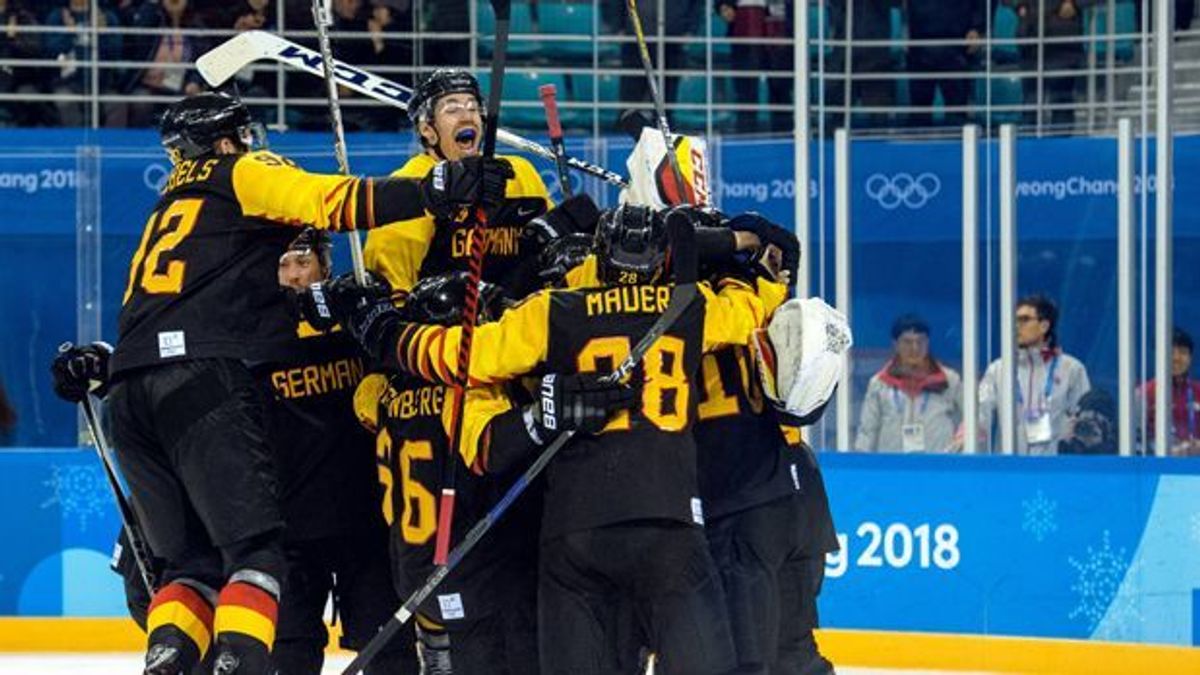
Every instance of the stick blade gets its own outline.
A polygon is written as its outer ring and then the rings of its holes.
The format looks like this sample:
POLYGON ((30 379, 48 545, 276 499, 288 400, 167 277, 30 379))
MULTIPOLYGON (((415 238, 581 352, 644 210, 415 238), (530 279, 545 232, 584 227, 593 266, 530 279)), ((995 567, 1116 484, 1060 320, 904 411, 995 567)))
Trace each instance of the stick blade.
POLYGON ((211 87, 221 86, 243 68, 256 61, 269 58, 271 53, 271 35, 258 29, 241 33, 215 47, 196 59, 197 70, 211 87))

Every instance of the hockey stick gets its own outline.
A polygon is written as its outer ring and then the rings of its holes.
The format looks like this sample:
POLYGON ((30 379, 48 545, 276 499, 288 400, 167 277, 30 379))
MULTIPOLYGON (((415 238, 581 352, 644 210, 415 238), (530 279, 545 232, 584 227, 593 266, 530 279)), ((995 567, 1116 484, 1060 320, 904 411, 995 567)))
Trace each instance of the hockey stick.
MULTIPOLYGON (((468 532, 461 543, 451 551, 446 564, 437 566, 420 588, 408 597, 400 608, 379 630, 341 674, 358 675, 415 613, 419 607, 457 566, 574 435, 574 431, 567 431, 557 436, 505 493, 499 501, 468 532)), ((679 217, 675 223, 669 223, 673 249, 672 254, 676 282, 671 291, 667 307, 618 367, 606 377, 608 383, 619 382, 632 373, 656 341, 666 333, 691 305, 699 293, 696 286, 698 265, 694 230, 685 217, 679 217)))
MULTIPOLYGON (((331 0, 313 0, 312 9, 314 22, 317 27, 323 74, 326 81, 330 123, 334 137, 334 148, 340 174, 350 176, 350 171, 345 141, 344 130, 336 82, 333 70, 333 59, 328 31, 332 24, 331 7, 331 0)), ((346 231, 350 241, 350 252, 353 271, 356 282, 361 286, 365 286, 366 282, 365 267, 362 246, 357 230, 346 231)))
MULTIPOLYGON (((269 32, 254 30, 240 33, 202 55, 196 61, 197 68, 208 84, 214 87, 220 86, 245 67, 259 60, 273 60, 320 77, 324 77, 321 54, 269 32)), ((413 90, 402 85, 343 62, 333 60, 334 75, 342 86, 406 111, 413 90)), ((497 133, 497 139, 509 147, 554 161, 554 152, 540 144, 501 128, 497 133)), ((627 180, 619 174, 593 163, 569 156, 566 160, 570 167, 621 188, 627 187, 627 180)))
MULTIPOLYGON (((150 562, 152 555, 137 517, 125 495, 115 471, 108 443, 95 411, 90 394, 86 394, 79 403, 83 412, 101 464, 114 497, 139 575, 149 595, 153 597, 157 583, 150 562)), ((70 341, 59 346, 59 353, 67 352, 74 346, 70 341)))
MULTIPOLYGON (((443 465, 436 540, 433 560, 435 565, 444 565, 449 551, 455 504, 455 485, 456 479, 455 460, 459 453, 471 351, 478 312, 479 295, 486 244, 487 214, 481 204, 476 209, 468 234, 471 256, 469 260, 468 279, 465 291, 465 306, 461 327, 461 338, 457 355, 458 376, 453 388, 455 396, 449 448, 450 455, 443 465)), ((486 111, 483 156, 489 158, 494 157, 506 59, 510 17, 510 0, 491 0, 496 18, 495 44, 491 69, 491 82, 486 111)))
POLYGON ((557 92, 555 84, 546 84, 539 87, 539 93, 545 110, 551 148, 554 154, 557 173, 563 200, 572 197, 572 192, 561 123, 557 103, 557 92))
POLYGON ((627 7, 637 40, 640 55, 645 72, 650 93, 655 104, 658 127, 663 136, 666 152, 681 202, 689 202, 681 168, 680 168, 666 114, 665 103, 654 76, 653 67, 637 6, 637 0, 627 0, 627 7))

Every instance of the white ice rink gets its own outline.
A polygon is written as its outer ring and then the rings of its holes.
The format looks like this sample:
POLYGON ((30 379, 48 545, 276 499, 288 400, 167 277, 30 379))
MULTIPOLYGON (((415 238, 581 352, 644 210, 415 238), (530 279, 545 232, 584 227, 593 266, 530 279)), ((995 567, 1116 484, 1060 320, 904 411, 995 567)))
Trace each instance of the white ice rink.
MULTIPOLYGON (((110 654, 0 654, 0 675, 136 675, 140 672, 141 654, 110 654)), ((890 670, 838 667, 838 675, 942 675, 945 671, 890 670)), ((337 674, 349 661, 349 657, 338 655, 327 660, 323 674, 337 674)), ((971 674, 956 670, 954 675, 987 675, 982 673, 971 674)))

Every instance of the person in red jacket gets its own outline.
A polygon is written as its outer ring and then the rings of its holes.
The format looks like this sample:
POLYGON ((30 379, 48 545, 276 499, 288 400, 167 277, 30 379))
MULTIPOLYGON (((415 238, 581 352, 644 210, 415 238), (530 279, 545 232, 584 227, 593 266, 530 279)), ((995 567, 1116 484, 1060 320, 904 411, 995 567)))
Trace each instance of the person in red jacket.
MULTIPOLYGON (((1190 335, 1181 329, 1176 329, 1173 336, 1172 371, 1172 432, 1168 454, 1172 456, 1200 456, 1200 382, 1190 377, 1190 370, 1195 346, 1190 335)), ((1138 398, 1144 410, 1145 432, 1142 437, 1145 447, 1149 447, 1155 435, 1155 418, 1157 381, 1151 379, 1139 387, 1138 398)))

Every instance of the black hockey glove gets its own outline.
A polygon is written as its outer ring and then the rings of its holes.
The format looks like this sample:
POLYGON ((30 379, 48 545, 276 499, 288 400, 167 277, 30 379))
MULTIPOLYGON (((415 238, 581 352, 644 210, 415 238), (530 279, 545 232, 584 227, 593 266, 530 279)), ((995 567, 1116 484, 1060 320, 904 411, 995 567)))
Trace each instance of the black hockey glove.
POLYGON ((314 328, 313 317, 327 325, 329 321, 343 326, 377 364, 390 364, 389 356, 394 361, 395 335, 401 321, 401 314, 392 302, 390 289, 387 283, 368 274, 366 285, 360 286, 351 274, 347 273, 329 280, 313 284, 301 296, 303 312, 314 328))
POLYGON ((533 239, 540 247, 568 235, 575 233, 594 234, 601 212, 588 194, 579 194, 569 198, 553 209, 527 223, 522 235, 533 239))
POLYGON ((604 427, 612 413, 630 407, 635 401, 636 391, 627 384, 608 383, 602 375, 592 373, 574 374, 547 374, 541 379, 534 403, 530 406, 526 417, 527 427, 531 438, 540 445, 550 442, 557 434, 572 430, 581 433, 596 433, 604 427))
POLYGON ((421 192, 426 210, 437 217, 452 218, 462 209, 482 206, 486 209, 494 208, 504 201, 507 181, 516 176, 508 160, 471 156, 459 161, 444 161, 437 164, 421 182, 421 192))
MULTIPOLYGON (((791 281, 796 280, 801 254, 799 242, 794 233, 768 220, 756 212, 748 212, 734 217, 728 221, 728 225, 731 229, 751 232, 757 236, 763 245, 762 254, 766 254, 767 246, 775 246, 782 254, 782 259, 780 263, 780 271, 788 273, 791 281)), ((759 262, 761 267, 765 267, 760 258, 755 261, 759 262)))
POLYGON ((102 398, 107 390, 108 382, 109 362, 113 349, 108 343, 98 341, 84 346, 63 345, 51 364, 54 393, 67 402, 80 403, 90 391, 102 398))

